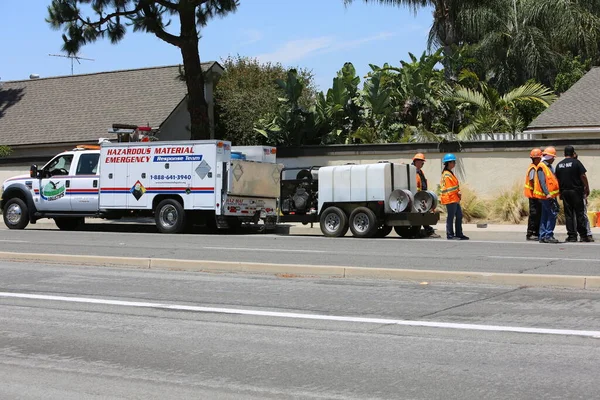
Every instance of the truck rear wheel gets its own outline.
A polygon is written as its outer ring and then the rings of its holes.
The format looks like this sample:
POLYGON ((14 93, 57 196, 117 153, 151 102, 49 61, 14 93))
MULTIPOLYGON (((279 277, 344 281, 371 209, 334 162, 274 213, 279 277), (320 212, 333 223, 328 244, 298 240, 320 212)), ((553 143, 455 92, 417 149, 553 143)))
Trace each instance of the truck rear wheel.
POLYGON ((54 218, 55 223, 60 230, 71 231, 76 230, 84 225, 85 221, 84 217, 63 217, 61 218, 54 218))
POLYGON ((372 210, 366 207, 357 207, 352 213, 350 217, 350 229, 355 237, 362 238, 367 238, 372 237, 376 234, 379 227, 376 215, 372 210))
POLYGON ((320 219, 320 227, 322 232, 324 236, 331 237, 340 237, 345 236, 348 230, 348 219, 344 211, 337 207, 330 207, 322 212, 320 219))
POLYGON ((28 208, 25 202, 19 198, 12 198, 6 202, 3 211, 3 216, 5 224, 9 229, 24 229, 29 223, 29 215, 28 208))
POLYGON ((394 229, 395 231, 400 237, 410 239, 419 237, 418 236, 421 228, 420 224, 416 226, 395 226, 394 229))
POLYGON ((391 232, 393 228, 392 226, 382 225, 384 226, 379 227, 377 231, 374 236, 374 237, 381 238, 388 236, 391 232))
POLYGON ((162 233, 180 233, 186 228, 185 217, 185 211, 181 203, 173 199, 165 199, 159 203, 155 211, 155 219, 158 230, 162 233))

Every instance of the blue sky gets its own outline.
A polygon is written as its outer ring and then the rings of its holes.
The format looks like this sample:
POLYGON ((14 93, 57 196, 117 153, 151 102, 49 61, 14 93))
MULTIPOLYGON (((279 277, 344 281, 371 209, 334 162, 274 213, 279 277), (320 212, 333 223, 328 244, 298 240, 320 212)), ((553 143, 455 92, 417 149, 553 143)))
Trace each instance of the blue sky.
MULTIPOLYGON (((301 2, 286 0, 242 0, 238 12, 221 19, 213 20, 202 32, 200 51, 202 61, 218 61, 230 55, 257 57, 262 61, 280 62, 289 67, 303 67, 312 69, 318 89, 325 90, 330 87, 332 79, 345 62, 352 62, 361 76, 369 72, 369 64, 381 65, 386 62, 395 65, 408 58, 408 52, 420 55, 426 48, 427 32, 431 24, 431 9, 421 9, 416 16, 408 9, 371 4, 367 5, 359 0, 349 7, 345 7, 342 0, 306 0, 301 2)), ((61 54, 61 32, 52 30, 44 20, 47 6, 52 0, 27 0, 27 7, 12 1, 0 0, 0 81, 27 79, 32 72, 44 77, 70 75, 70 59, 51 57, 47 54, 61 54)), ((82 61, 74 66, 74 74, 178 64, 182 62, 178 49, 148 34, 130 32, 119 45, 112 45, 106 39, 84 47, 79 55, 96 61, 82 61)), ((176 30, 178 26, 175 22, 171 28, 176 30)))

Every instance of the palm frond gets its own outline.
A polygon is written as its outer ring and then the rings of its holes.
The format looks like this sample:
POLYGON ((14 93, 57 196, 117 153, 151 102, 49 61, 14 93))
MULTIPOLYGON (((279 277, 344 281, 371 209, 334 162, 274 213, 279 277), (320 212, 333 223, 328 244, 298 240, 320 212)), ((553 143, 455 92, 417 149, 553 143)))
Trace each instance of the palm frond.
POLYGON ((512 103, 516 101, 521 101, 525 100, 538 102, 548 107, 557 97, 550 89, 539 83, 528 83, 514 89, 508 93, 502 96, 502 100, 507 103, 512 103))

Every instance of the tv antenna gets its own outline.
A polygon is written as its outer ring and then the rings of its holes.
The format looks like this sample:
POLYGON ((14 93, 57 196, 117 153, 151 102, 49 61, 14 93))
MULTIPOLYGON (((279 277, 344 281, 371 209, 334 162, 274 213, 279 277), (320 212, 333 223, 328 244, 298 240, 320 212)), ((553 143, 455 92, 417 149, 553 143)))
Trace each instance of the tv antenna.
POLYGON ((68 58, 69 58, 71 62, 71 75, 73 75, 73 71, 74 61, 75 60, 79 63, 77 64, 81 64, 80 60, 91 61, 96 61, 93 59, 85 58, 73 55, 65 55, 53 54, 49 54, 49 56, 68 58))

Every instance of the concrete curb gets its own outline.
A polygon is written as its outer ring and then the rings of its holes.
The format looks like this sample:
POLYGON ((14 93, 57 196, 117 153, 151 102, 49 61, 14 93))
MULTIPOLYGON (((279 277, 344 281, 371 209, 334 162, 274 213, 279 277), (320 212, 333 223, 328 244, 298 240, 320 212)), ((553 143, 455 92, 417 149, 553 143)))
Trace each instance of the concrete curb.
POLYGON ((445 271, 354 267, 256 263, 198 260, 96 256, 52 254, 0 252, 0 259, 7 261, 29 261, 53 263, 80 264, 98 266, 123 266, 147 269, 159 269, 206 272, 250 273, 267 274, 289 277, 312 277, 382 279, 404 281, 431 281, 461 283, 476 283, 515 286, 526 286, 583 289, 600 289, 600 276, 588 276, 521 274, 456 271, 445 271))

